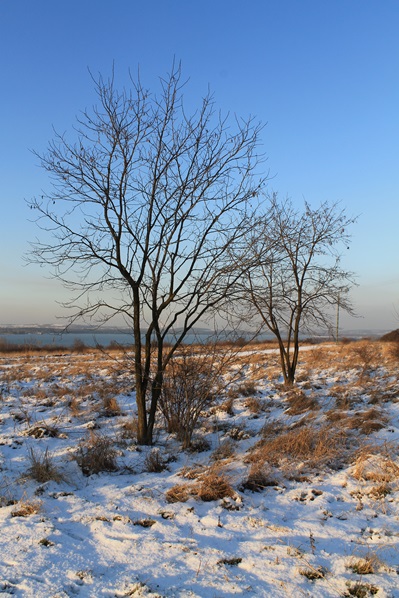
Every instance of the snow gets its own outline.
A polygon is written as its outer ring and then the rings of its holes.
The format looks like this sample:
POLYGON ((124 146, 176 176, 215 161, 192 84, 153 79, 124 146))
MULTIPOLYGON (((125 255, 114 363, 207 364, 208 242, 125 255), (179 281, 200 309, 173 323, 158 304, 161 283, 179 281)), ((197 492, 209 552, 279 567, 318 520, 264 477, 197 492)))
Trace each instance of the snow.
POLYGON ((232 416, 216 405, 202 419, 196 435, 208 439, 211 449, 201 452, 183 451, 174 436, 166 433, 160 418, 156 432, 156 445, 168 468, 158 473, 146 472, 146 458, 152 447, 139 447, 122 431, 135 413, 131 377, 116 359, 100 353, 2 356, 0 360, 0 523, 1 529, 0 594, 38 598, 143 596, 221 598, 235 596, 306 596, 317 597, 358 596, 399 597, 399 468, 398 449, 399 427, 399 366, 381 350, 375 366, 367 372, 350 358, 350 349, 320 345, 302 354, 297 383, 305 396, 316 397, 318 408, 300 413, 288 409, 288 395, 278 376, 277 357, 267 351, 243 351, 230 373, 240 371, 241 383, 256 380, 256 395, 262 408, 257 414, 249 409, 247 397, 235 396, 232 416), (264 425, 270 423, 296 429, 307 416, 313 427, 329 424, 344 433, 347 450, 352 456, 336 464, 325 463, 322 467, 298 461, 271 467, 274 483, 256 492, 242 489, 248 471, 250 451, 261 439, 264 425), (168 502, 166 492, 179 483, 193 487, 198 481, 198 471, 204 473, 216 466, 222 469, 235 491, 232 497, 205 502, 191 495, 186 502, 168 502), (111 439, 117 454, 117 470, 85 476, 74 457, 89 430, 111 439), (39 482, 29 476, 32 454, 42 456, 47 450, 61 479, 39 482), (383 426, 364 433, 350 423, 350 419, 375 407, 383 426), (231 441, 235 453, 217 462, 211 456, 229 437, 233 428, 245 432, 231 441), (112 417, 104 411, 103 393, 116 397, 121 411, 112 417), (363 557, 373 563, 373 574, 356 574, 351 566, 363 557), (337 421, 330 415, 343 395, 348 404, 337 421), (360 464, 354 452, 363 446, 372 447, 360 464), (35 512, 22 517, 15 513, 30 505, 35 512), (196 480, 186 476, 188 469, 197 469, 196 480), (315 358, 325 352, 324 362, 315 358))

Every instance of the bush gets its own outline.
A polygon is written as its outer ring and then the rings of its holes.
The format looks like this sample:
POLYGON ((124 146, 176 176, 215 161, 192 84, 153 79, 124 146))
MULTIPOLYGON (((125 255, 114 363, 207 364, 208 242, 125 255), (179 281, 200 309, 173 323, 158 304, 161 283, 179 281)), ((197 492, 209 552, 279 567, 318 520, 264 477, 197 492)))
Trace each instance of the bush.
POLYGON ((167 430, 171 433, 176 433, 177 437, 183 444, 183 448, 189 448, 195 427, 202 411, 211 406, 215 397, 214 391, 218 384, 219 372, 212 362, 212 359, 202 355, 195 355, 187 350, 182 354, 172 359, 165 374, 164 382, 159 404, 162 413, 167 423, 167 430))
POLYGON ((79 445, 78 454, 74 457, 81 468, 84 475, 88 476, 105 471, 110 472, 118 470, 116 461, 117 451, 112 447, 113 443, 110 438, 90 432, 88 438, 79 445))
POLYGON ((158 448, 153 448, 146 456, 144 463, 146 471, 152 473, 160 473, 166 469, 166 462, 163 458, 158 448))

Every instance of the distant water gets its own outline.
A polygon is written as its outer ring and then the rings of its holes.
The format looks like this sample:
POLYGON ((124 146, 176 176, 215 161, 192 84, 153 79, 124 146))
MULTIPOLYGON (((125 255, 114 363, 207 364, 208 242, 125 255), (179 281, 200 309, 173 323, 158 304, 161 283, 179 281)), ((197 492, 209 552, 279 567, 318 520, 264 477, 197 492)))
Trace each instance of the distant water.
MULTIPOLYGON (((21 345, 27 348, 36 346, 71 347, 78 343, 83 343, 90 348, 99 345, 106 347, 113 343, 125 346, 133 344, 133 338, 132 333, 124 332, 84 332, 50 333, 26 332, 24 333, 0 333, 0 344, 21 345)), ((212 336, 212 332, 200 332, 193 334, 188 334, 184 341, 187 344, 207 342, 212 336)), ((165 340, 172 341, 172 336, 165 340)))
MULTIPOLYGON (((16 332, 12 333, 0 331, 0 344, 21 345, 27 348, 36 346, 71 347, 76 343, 80 342, 89 347, 94 347, 98 345, 106 347, 113 343, 126 346, 133 344, 133 339, 132 334, 127 331, 123 332, 114 331, 102 332, 98 331, 89 332, 85 331, 69 332, 16 332)), ((387 331, 365 330, 349 330, 340 332, 340 339, 346 338, 357 339, 368 337, 379 337, 387 331)), ((188 334, 184 340, 184 344, 203 343, 215 338, 213 332, 202 329, 192 334, 188 334)), ((316 340, 321 341, 332 340, 331 336, 319 334, 312 337, 316 340)), ((258 340, 269 340, 274 338, 271 334, 266 333, 258 337, 258 340)), ((165 340, 171 342, 174 338, 171 336, 165 340)), ((225 335, 223 339, 228 339, 229 335, 225 335)))

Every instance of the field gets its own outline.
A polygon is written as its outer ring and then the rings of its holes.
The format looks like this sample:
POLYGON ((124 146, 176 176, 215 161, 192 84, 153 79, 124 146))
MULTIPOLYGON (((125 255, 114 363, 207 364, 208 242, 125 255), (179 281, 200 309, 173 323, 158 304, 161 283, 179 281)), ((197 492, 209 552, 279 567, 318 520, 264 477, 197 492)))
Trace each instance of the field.
MULTIPOLYGON (((295 387, 282 386, 276 351, 261 345, 239 350, 227 359, 228 348, 212 356, 213 364, 222 364, 213 393, 197 404, 199 418, 189 443, 166 401, 158 418, 155 447, 137 447, 134 393, 129 354, 98 351, 0 354, 0 523, 1 527, 0 594, 35 598, 151 596, 225 598, 233 596, 298 597, 399 597, 399 348, 395 343, 363 342, 306 346, 301 354, 295 387)), ((191 357, 191 371, 205 376, 207 371, 199 355, 191 357)), ((168 400, 177 390, 170 381, 168 400)))

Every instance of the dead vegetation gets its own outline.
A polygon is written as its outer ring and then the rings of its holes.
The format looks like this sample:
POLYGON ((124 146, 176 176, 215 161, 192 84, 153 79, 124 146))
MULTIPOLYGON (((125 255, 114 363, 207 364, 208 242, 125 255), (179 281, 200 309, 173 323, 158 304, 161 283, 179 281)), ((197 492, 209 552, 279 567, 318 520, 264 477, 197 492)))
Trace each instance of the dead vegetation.
POLYGON ((316 470, 327 466, 336 468, 346 454, 346 439, 344 434, 331 425, 327 425, 319 427, 310 424, 291 429, 276 429, 270 428, 263 431, 264 438, 257 443, 251 453, 249 459, 252 463, 263 464, 267 463, 274 467, 280 467, 286 470, 299 465, 303 468, 316 470))
MULTIPOLYGON (((90 370, 88 361, 71 365, 80 375, 78 385, 61 365, 41 362, 36 369, 33 358, 21 367, 28 379, 3 373, 2 405, 10 404, 9 414, 4 407, 1 424, 9 417, 15 430, 11 450, 18 449, 25 443, 32 445, 23 466, 25 472, 17 484, 32 484, 32 479, 46 488, 47 482, 68 482, 67 469, 73 466, 58 448, 76 437, 76 444, 68 449, 85 476, 107 472, 122 473, 138 471, 152 481, 158 479, 147 475, 165 472, 162 478, 169 480, 169 471, 181 477, 180 482, 158 494, 168 503, 186 503, 184 510, 200 509, 196 502, 220 501, 215 506, 221 513, 222 528, 224 509, 234 511, 260 500, 268 505, 274 495, 292 492, 292 500, 307 504, 316 499, 322 504, 328 493, 318 489, 329 472, 345 467, 348 487, 346 498, 352 513, 367 512, 368 521, 384 514, 393 512, 399 488, 398 443, 384 440, 397 437, 387 432, 398 430, 394 408, 399 399, 398 364, 389 343, 383 346, 347 343, 322 350, 318 347, 304 354, 298 370, 297 384, 288 389, 272 376, 272 358, 264 358, 256 370, 256 358, 238 357, 233 371, 216 372, 197 354, 176 364, 177 380, 169 380, 164 413, 157 423, 156 437, 160 445, 143 449, 137 446, 137 419, 122 388, 130 388, 121 373, 101 358, 90 370), (190 403, 198 410, 186 420, 183 411, 190 403), (176 469, 172 461, 180 459, 183 446, 188 450, 176 469), (107 372, 112 372, 112 379, 104 381, 107 372), (318 488, 309 486, 316 478, 318 488), (123 451, 122 467, 117 463, 123 451), (165 421, 170 435, 164 432, 165 421), (58 449, 51 453, 47 446, 58 449)), ((372 554, 348 558, 348 551, 343 562, 346 577, 351 576, 342 595, 367 597, 377 593, 379 588, 354 576, 380 575, 386 566, 372 554)), ((40 501, 17 499, 21 494, 8 484, 0 493, 0 507, 9 507, 11 517, 29 517, 43 509, 40 501)), ((326 584, 333 574, 304 560, 297 573, 316 586, 323 578, 326 584)), ((322 518, 341 517, 340 513, 329 505, 321 507, 322 518)), ((156 520, 146 516, 133 524, 150 528, 156 520)), ((33 493, 44 499, 46 490, 39 487, 33 493)), ((103 521, 113 521, 112 515, 103 521)))
POLYGON ((178 502, 185 502, 191 497, 205 502, 209 502, 225 498, 233 498, 236 494, 227 475, 218 467, 212 466, 203 472, 197 472, 196 477, 196 482, 192 484, 183 484, 175 485, 166 492, 166 499, 169 503, 178 502))
POLYGON ((44 452, 37 451, 31 448, 29 454, 29 458, 30 466, 27 472, 28 476, 40 483, 44 483, 50 481, 54 481, 58 483, 64 480, 63 476, 54 464, 53 457, 47 448, 44 452))
POLYGON ((11 511, 11 517, 28 517, 32 515, 36 514, 40 512, 42 508, 42 502, 38 500, 26 499, 22 499, 16 506, 16 508, 11 511))
POLYGON ((88 476, 104 472, 112 472, 118 470, 117 461, 117 451, 114 446, 112 439, 106 436, 90 431, 87 437, 79 444, 77 452, 74 456, 74 458, 80 467, 84 475, 88 476))

